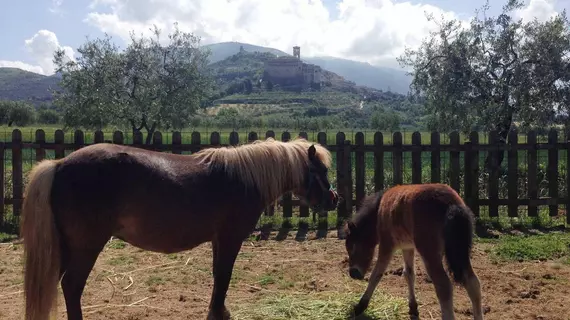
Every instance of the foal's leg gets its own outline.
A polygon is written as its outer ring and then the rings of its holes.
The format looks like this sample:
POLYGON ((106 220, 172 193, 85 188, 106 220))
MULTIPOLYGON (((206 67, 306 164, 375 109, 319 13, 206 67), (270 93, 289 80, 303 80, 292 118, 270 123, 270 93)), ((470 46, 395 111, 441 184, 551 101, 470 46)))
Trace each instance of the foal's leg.
POLYGON ((466 273, 466 277, 464 286, 468 294, 472 304, 472 309, 474 320, 483 320, 482 302, 480 281, 472 268, 470 264, 466 273))
POLYGON ((408 287, 408 293, 409 315, 412 317, 419 317, 418 309, 418 305, 416 300, 415 291, 415 278, 414 261, 415 249, 406 249, 402 251, 403 255, 404 263, 404 269, 403 274, 406 279, 408 287))
POLYGON ((384 273, 392 257, 394 248, 391 242, 383 242, 381 241, 379 246, 378 253, 378 258, 375 266, 370 276, 367 288, 365 292, 361 298, 357 306, 355 306, 354 311, 355 316, 358 316, 364 312, 368 306, 372 296, 384 273))
POLYGON ((82 320, 81 297, 88 277, 103 247, 104 246, 92 248, 65 248, 63 256, 66 261, 62 261, 65 268, 61 284, 65 300, 68 320, 82 320))
POLYGON ((215 241, 217 242, 214 248, 215 252, 214 255, 215 259, 213 268, 214 278, 214 286, 210 304, 210 308, 207 320, 230 320, 230 314, 225 305, 225 299, 231 278, 235 261, 241 248, 243 239, 233 236, 226 238, 223 235, 215 241))
POLYGON ((453 289, 452 284, 442 264, 442 255, 432 248, 433 251, 421 251, 418 247, 418 250, 422 258, 428 273, 432 280, 435 288, 437 299, 438 297, 442 315, 442 320, 455 320, 455 317, 453 307, 453 289))

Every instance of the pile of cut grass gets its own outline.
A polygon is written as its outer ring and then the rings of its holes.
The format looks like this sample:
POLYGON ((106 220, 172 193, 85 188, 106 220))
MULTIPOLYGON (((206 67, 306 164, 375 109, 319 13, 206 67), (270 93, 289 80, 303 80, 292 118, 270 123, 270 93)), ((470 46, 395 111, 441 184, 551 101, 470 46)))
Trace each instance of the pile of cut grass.
MULTIPOLYGON (((280 294, 267 297, 252 303, 238 304, 232 307, 232 317, 237 320, 259 320, 263 319, 284 320, 299 320, 303 319, 322 320, 338 320, 355 319, 351 314, 352 308, 359 300, 361 293, 338 293, 325 292, 303 295, 294 295, 280 294)), ((407 302, 403 299, 390 296, 377 291, 364 315, 356 319, 366 319, 373 320, 388 319, 392 320, 397 319, 404 319, 407 315, 407 302)))

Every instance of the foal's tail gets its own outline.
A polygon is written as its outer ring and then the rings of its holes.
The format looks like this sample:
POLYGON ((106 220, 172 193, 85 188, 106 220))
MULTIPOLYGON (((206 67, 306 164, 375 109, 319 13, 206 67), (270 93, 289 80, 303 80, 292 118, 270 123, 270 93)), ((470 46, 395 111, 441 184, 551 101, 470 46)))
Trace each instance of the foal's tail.
POLYGON ((52 310, 57 307, 57 285, 59 281, 60 267, 60 248, 59 237, 51 205, 51 190, 58 161, 50 160, 43 160, 32 169, 23 204, 22 220, 20 233, 23 238, 25 257, 24 285, 25 303, 25 320, 47 320, 52 310))
POLYGON ((443 232, 445 256, 449 270, 452 275, 455 282, 462 284, 465 282, 468 270, 471 268, 470 257, 473 239, 474 217, 470 209, 464 205, 451 205, 447 210, 443 232))

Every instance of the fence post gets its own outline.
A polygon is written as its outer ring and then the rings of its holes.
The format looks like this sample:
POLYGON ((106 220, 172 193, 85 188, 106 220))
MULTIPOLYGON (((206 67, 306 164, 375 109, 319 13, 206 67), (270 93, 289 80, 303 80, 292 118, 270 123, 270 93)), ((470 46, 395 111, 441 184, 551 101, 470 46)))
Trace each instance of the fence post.
POLYGON ((44 130, 40 129, 37 129, 35 133, 35 142, 38 146, 35 150, 35 154, 36 162, 39 162, 45 159, 46 154, 44 146, 45 144, 45 134, 44 130))
MULTIPOLYGON (((94 134, 94 142, 95 144, 99 143, 103 143, 104 141, 104 134, 101 130, 97 130, 94 134)), ((141 140, 142 142, 142 137, 141 140)))
POLYGON ((139 147, 143 146, 144 143, 143 136, 142 132, 138 131, 135 131, 133 134, 133 146, 139 147))
MULTIPOLYGON (((271 203, 265 210, 265 216, 270 217, 271 217, 267 222, 262 225, 261 230, 260 239, 263 240, 267 240, 273 227, 273 222, 272 220, 274 216, 275 208, 275 203, 271 203)), ((265 135, 265 139, 271 138, 275 138, 275 134, 274 131, 268 130, 265 135)))
POLYGON ((364 150, 365 142, 365 137, 363 132, 357 132, 355 136, 355 175, 356 210, 360 209, 361 203, 365 196, 366 174, 366 165, 365 156, 366 154, 364 150))
MULTIPOLYGON (((306 239, 306 236, 308 232, 309 227, 307 219, 300 219, 298 230, 296 237, 296 240, 300 241, 306 239)), ((299 207, 299 217, 302 218, 307 218, 310 216, 309 207, 305 204, 301 203, 299 207)), ((308 136, 306 132, 300 132, 298 137, 308 140, 308 136)))
MULTIPOLYGON (((181 132, 177 131, 174 131, 172 135, 172 153, 175 154, 182 154, 181 146, 182 144, 182 137, 181 132)), ((134 142, 134 138, 133 136, 133 140, 134 142)))
POLYGON ((393 175, 393 185, 401 185, 403 182, 403 154, 402 149, 403 141, 401 132, 395 132, 393 135, 393 146, 394 148, 392 153, 393 175))
POLYGON ((339 233, 342 237, 339 239, 344 239, 346 235, 342 234, 341 233, 344 221, 352 216, 353 210, 353 183, 352 174, 351 141, 345 139, 343 149, 343 157, 344 185, 345 193, 344 191, 345 201, 345 215, 341 217, 343 219, 337 219, 337 228, 339 233))
MULTIPOLYGON (((492 164, 492 168, 489 173, 488 189, 489 191, 489 217, 498 217, 498 204, 499 168, 495 168, 496 166, 492 164)), ((490 154, 487 158, 496 163, 498 157, 498 153, 504 151, 499 148, 499 140, 498 136, 497 131, 491 131, 489 134, 489 142, 490 148, 489 152, 490 154)))
POLYGON ((527 195, 529 199, 528 211, 527 213, 529 217, 534 217, 538 216, 538 206, 532 201, 538 199, 537 172, 537 151, 536 147, 537 141, 537 136, 535 131, 529 131, 527 135, 527 144, 531 146, 528 150, 527 179, 527 195))
POLYGON ((84 135, 83 131, 80 130, 76 130, 74 133, 74 150, 78 150, 83 147, 85 143, 84 139, 84 135))
MULTIPOLYGON (((345 200, 339 203, 337 209, 337 228, 339 223, 341 223, 342 218, 347 216, 346 209, 347 208, 346 203, 348 197, 345 193, 347 190, 345 186, 346 182, 344 166, 344 142, 346 138, 344 132, 338 132, 336 136, 336 162, 337 184, 337 191, 339 194, 340 198, 345 200)), ((345 236, 340 231, 337 235, 340 240, 345 236)))
POLYGON ((12 172, 13 194, 12 198, 13 200, 13 213, 14 217, 19 217, 21 213, 23 193, 23 175, 22 142, 22 134, 19 129, 15 129, 12 133, 12 172))
POLYGON ((210 138, 210 143, 212 146, 216 146, 220 144, 220 133, 215 131, 211 133, 210 138))
POLYGON ((234 131, 233 131, 230 133, 229 140, 230 145, 235 146, 237 146, 239 143, 239 136, 238 132, 234 131))
POLYGON ((376 132, 374 135, 374 157, 375 163, 374 176, 375 192, 378 192, 384 188, 384 161, 383 138, 383 134, 380 132, 376 132))
POLYGON ((464 185, 465 195, 467 199, 467 203, 474 215, 478 217, 480 213, 479 202, 479 151, 476 149, 479 144, 479 133, 474 131, 470 133, 469 142, 469 152, 466 151, 465 156, 465 174, 464 185))
POLYGON ((64 147, 65 140, 65 136, 63 131, 59 129, 55 131, 54 141, 55 143, 54 150, 55 155, 55 159, 60 159, 64 157, 65 155, 65 145, 64 147))
MULTIPOLYGON (((287 230, 291 228, 292 227, 291 223, 292 213, 292 196, 291 192, 286 192, 282 197, 283 218, 282 229, 287 230)), ((287 142, 291 140, 291 136, 289 132, 283 132, 281 137, 283 142, 287 142)))
POLYGON ((566 206, 565 204, 566 212, 566 221, 567 225, 570 225, 570 131, 567 131, 566 136, 566 143, 565 141, 566 147, 566 206))
POLYGON ((155 131, 152 138, 152 144, 153 150, 158 151, 163 151, 163 140, 162 133, 159 131, 155 131))
POLYGON ((458 193, 460 193, 460 148, 460 136, 458 132, 454 131, 455 132, 451 132, 450 137, 451 150, 449 154, 450 154, 450 186, 458 193))
POLYGON ((436 131, 431 133, 431 183, 439 183, 441 180, 441 157, 440 144, 440 133, 436 131))
POLYGON ((0 227, 4 225, 5 219, 4 214, 5 216, 5 196, 6 198, 5 189, 5 172, 4 168, 5 162, 5 144, 4 142, 0 142, 0 188, 1 192, 0 203, 0 227))
POLYGON ((201 136, 200 132, 194 131, 191 135, 191 153, 193 154, 199 152, 201 147, 201 136))
POLYGON ((422 157, 421 146, 422 142, 421 139, 421 133, 416 131, 412 133, 412 148, 413 148, 411 156, 412 164, 412 184, 422 184, 422 157))
POLYGON ((121 145, 124 143, 124 139, 123 132, 116 130, 113 134, 112 140, 113 144, 117 144, 121 145))
POLYGON ((507 187, 508 197, 508 217, 518 217, 518 204, 517 206, 518 191, 518 132, 513 129, 508 134, 509 149, 507 153, 507 165, 508 169, 507 178, 508 183, 507 187))
MULTIPOLYGON (((319 217, 317 227, 317 238, 322 238, 326 237, 328 229, 328 212, 324 211, 325 212, 318 212, 319 217)), ((324 132, 319 132, 317 135, 317 142, 322 146, 326 148, 327 144, 327 134, 324 132)), ((315 221, 315 213, 313 213, 313 221, 315 221)), ((337 182, 337 191, 338 189, 338 180, 337 182)))
MULTIPOLYGON (((548 152, 548 159, 547 178, 549 182, 549 196, 551 199, 558 200, 558 151, 557 147, 558 139, 558 132, 554 129, 550 129, 548 136, 548 143, 549 147, 548 152)), ((554 216, 558 215, 558 204, 553 205, 549 205, 549 215, 554 216)))

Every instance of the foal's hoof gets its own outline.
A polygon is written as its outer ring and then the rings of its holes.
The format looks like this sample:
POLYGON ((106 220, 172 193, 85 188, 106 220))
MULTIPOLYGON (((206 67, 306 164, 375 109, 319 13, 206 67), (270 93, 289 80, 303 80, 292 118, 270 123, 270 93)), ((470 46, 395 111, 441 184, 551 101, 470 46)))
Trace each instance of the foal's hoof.
POLYGON ((357 317, 364 313, 368 306, 368 301, 365 301, 361 300, 357 305, 353 307, 353 314, 356 318, 357 317))
POLYGON ((419 319, 419 316, 418 307, 417 303, 410 303, 409 306, 409 311, 408 313, 410 317, 410 319, 414 320, 419 319))
POLYGON ((230 312, 224 307, 224 309, 220 311, 217 311, 211 310, 208 314, 207 320, 230 320, 231 318, 230 312))

